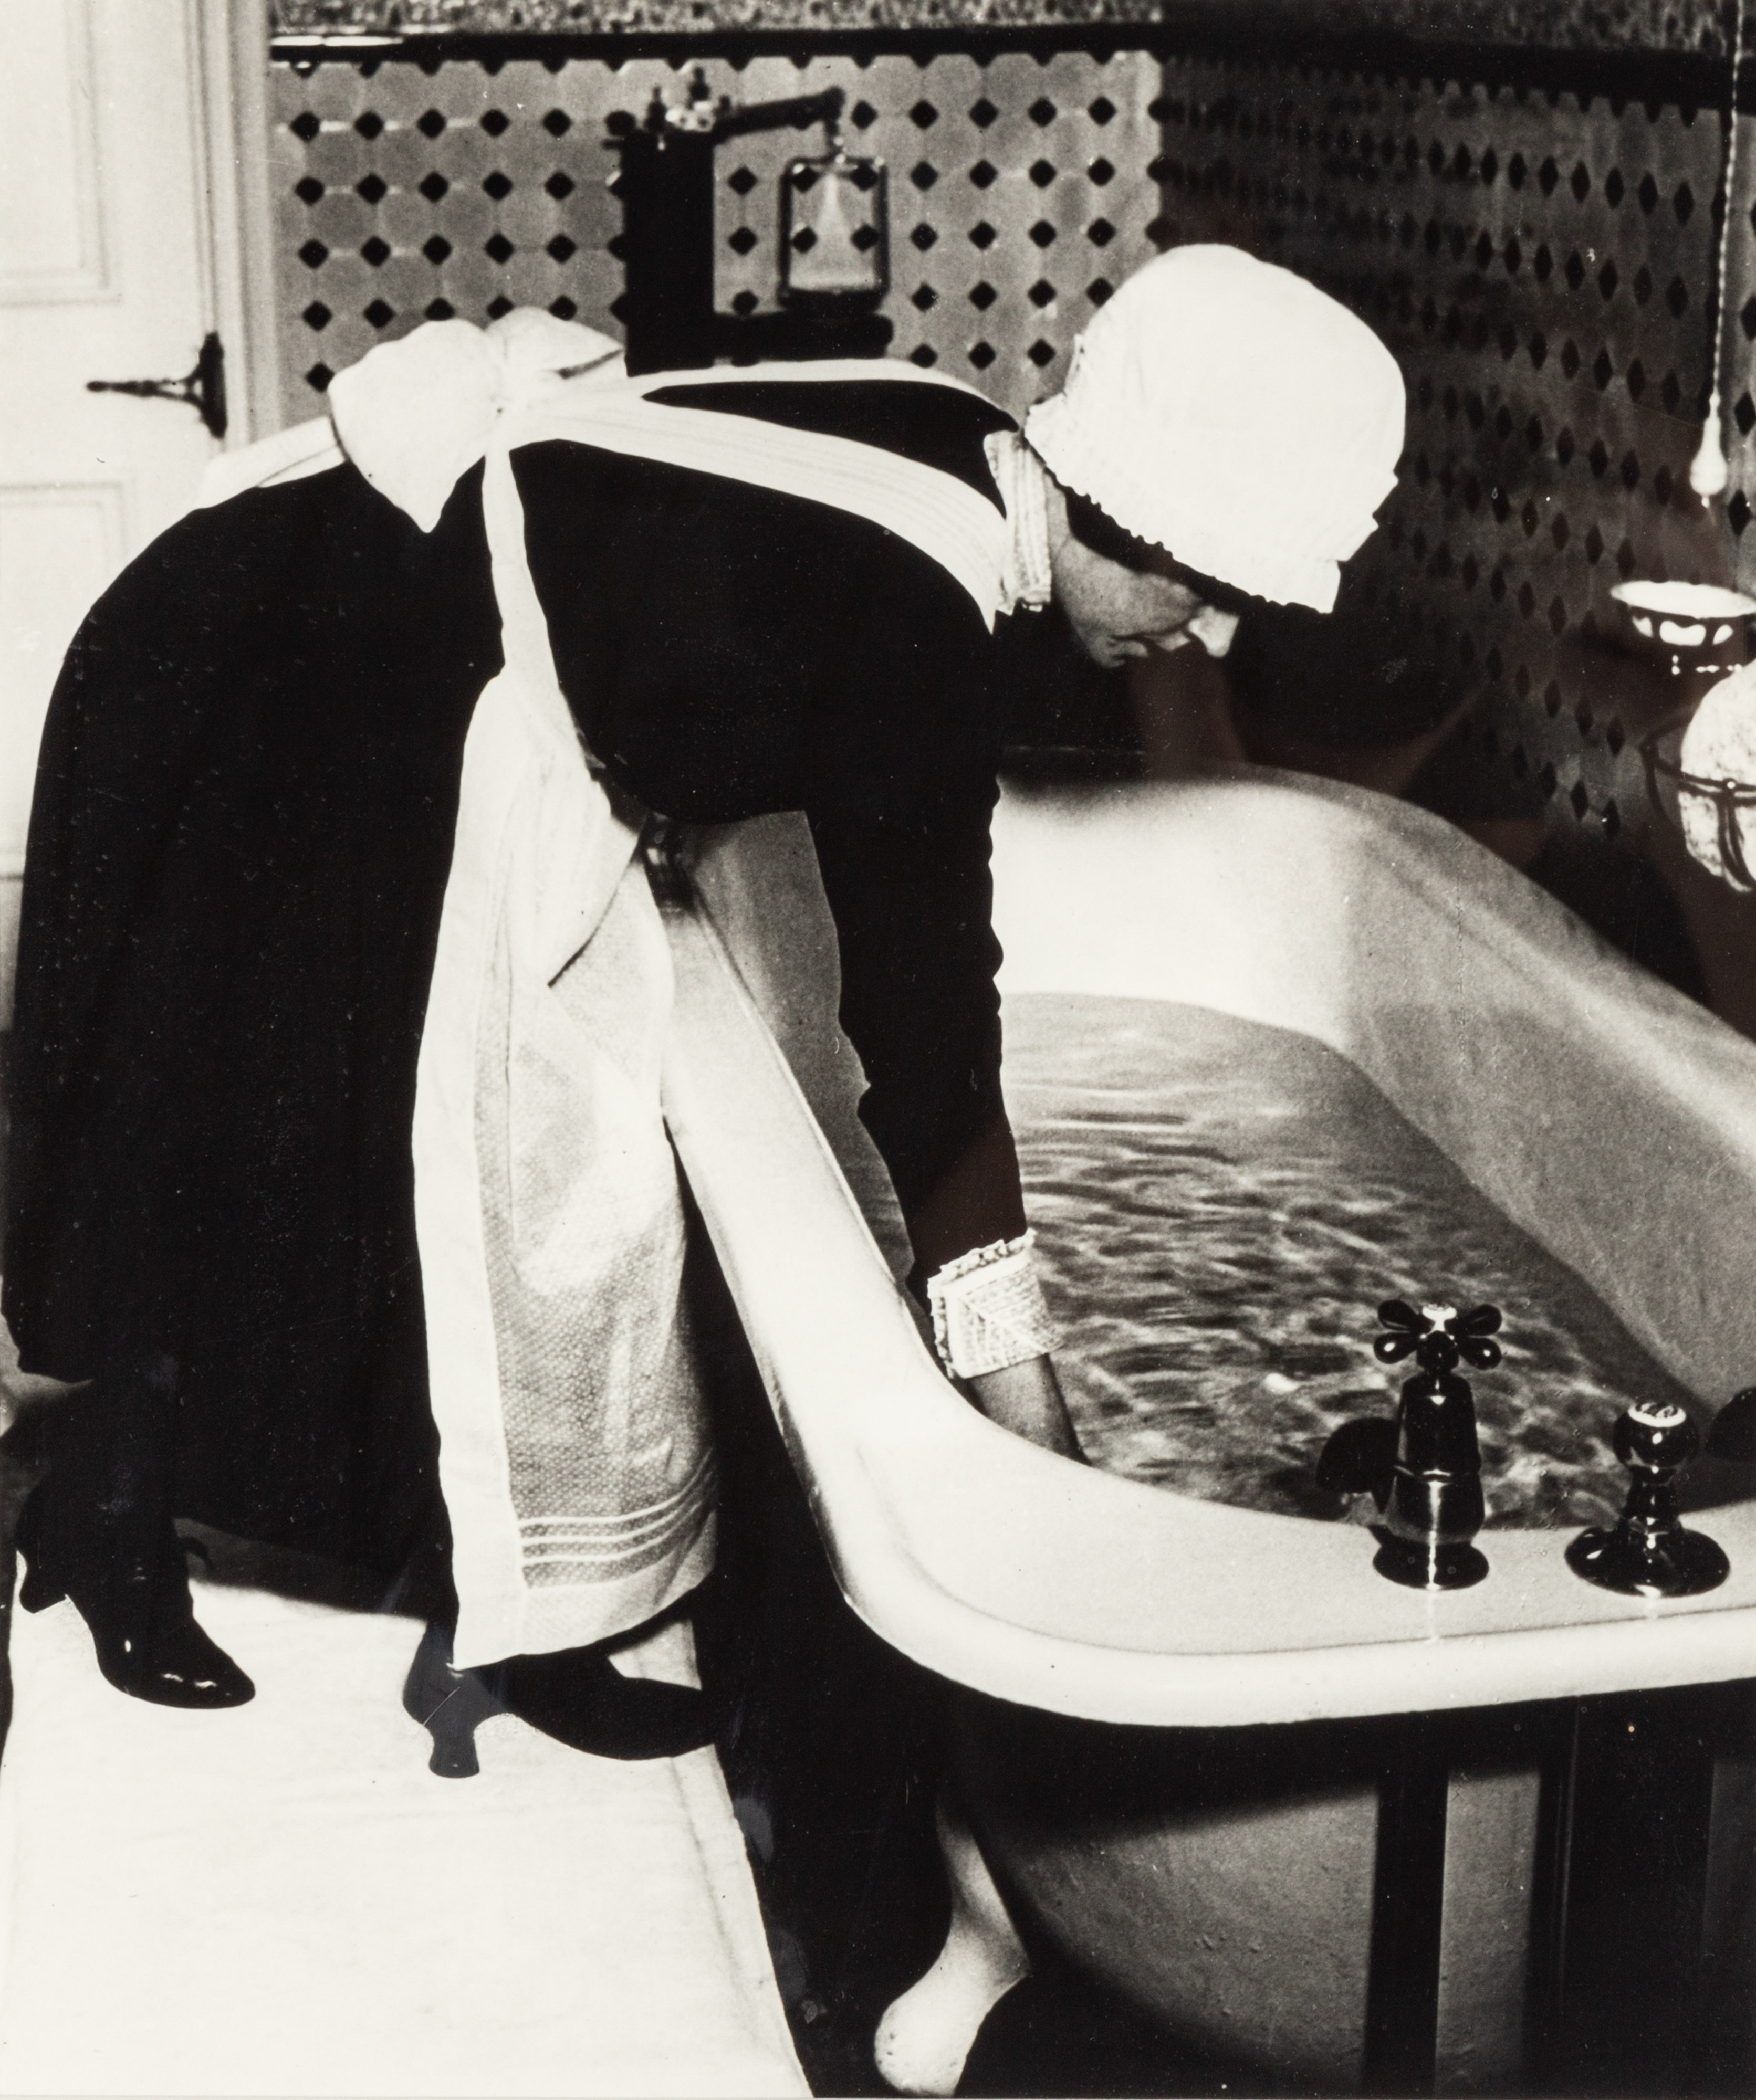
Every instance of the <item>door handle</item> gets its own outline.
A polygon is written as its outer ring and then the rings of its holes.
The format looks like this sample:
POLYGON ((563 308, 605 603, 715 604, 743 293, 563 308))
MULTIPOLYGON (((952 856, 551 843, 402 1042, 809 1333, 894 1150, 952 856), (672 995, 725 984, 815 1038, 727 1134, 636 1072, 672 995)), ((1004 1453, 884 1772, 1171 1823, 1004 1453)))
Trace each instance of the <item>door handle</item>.
POLYGON ((210 332, 204 339, 193 369, 180 379, 91 380, 86 382, 86 391, 120 393, 143 399, 162 399, 182 403, 195 408, 206 428, 216 439, 223 439, 227 426, 223 348, 218 333, 210 332))

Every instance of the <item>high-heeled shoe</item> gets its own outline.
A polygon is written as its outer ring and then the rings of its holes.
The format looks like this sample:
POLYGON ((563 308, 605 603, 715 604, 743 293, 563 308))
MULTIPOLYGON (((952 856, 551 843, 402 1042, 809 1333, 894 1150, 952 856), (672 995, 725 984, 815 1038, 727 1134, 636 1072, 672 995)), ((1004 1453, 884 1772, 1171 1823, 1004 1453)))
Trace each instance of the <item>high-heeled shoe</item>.
POLYGON ((431 1735, 433 1748, 428 1769, 437 1776, 449 1778, 475 1776, 480 1769, 474 1736, 481 1723, 505 1711, 479 1671, 456 1670, 451 1664, 452 1635, 442 1623, 429 1623, 413 1658, 403 1692, 404 1710, 431 1735))
POLYGON ((451 1662, 451 1635, 446 1626, 430 1624, 417 1652, 404 1690, 404 1707, 433 1737, 429 1770, 445 1778, 473 1776, 479 1771, 474 1734, 483 1721, 510 1712, 545 1734, 584 1753, 628 1762, 681 1755, 712 1742, 716 1723, 708 1696, 698 1689, 623 1676, 601 1648, 580 1648, 550 1655, 516 1657, 477 1668, 457 1670, 451 1662))
POLYGON ((151 1703, 189 1710, 213 1710, 240 1705, 255 1696, 251 1679, 195 1621, 183 1554, 170 1510, 167 1441, 157 1397, 131 1382, 126 1394, 68 1412, 64 1427, 55 1422, 45 1438, 46 1469, 20 1514, 18 1542, 28 1564, 18 1601, 33 1613, 69 1599, 89 1628, 100 1672, 116 1689, 151 1703))

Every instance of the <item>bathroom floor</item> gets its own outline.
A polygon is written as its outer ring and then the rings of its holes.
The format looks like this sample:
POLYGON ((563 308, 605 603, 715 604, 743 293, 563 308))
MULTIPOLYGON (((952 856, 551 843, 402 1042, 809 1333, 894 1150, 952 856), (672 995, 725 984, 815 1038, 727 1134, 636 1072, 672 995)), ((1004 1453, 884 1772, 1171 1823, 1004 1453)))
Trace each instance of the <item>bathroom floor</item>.
MULTIPOLYGON (((201 1618, 256 1679, 257 1700, 232 1714, 186 1715, 121 1698, 99 1678, 83 1626, 69 1605, 16 1618, 12 1643, 18 1707, 0 1781, 0 2094, 883 2095, 871 2042, 883 2008, 930 1964, 943 1937, 946 1902, 931 1829, 938 1738, 938 1685, 877 1643, 839 1600, 765 1411, 732 1467, 778 1469, 730 1532, 726 1567, 699 1599, 704 1669, 733 1692, 721 1748, 667 1763, 624 1764, 576 1756, 505 1716, 479 1732, 480 1776, 446 1782, 427 1773, 428 1738, 401 1712, 399 1690, 420 1628, 412 1621, 245 1587, 223 1540, 208 1535, 227 1582, 196 1584, 201 1618)), ((1074 1978, 1044 1969, 996 2008, 974 2048, 960 2091, 968 2095, 1217 2093, 1220 2085, 1074 1978)), ((687 1635, 673 1623, 624 1665, 686 1682, 693 1672, 687 1635)))
MULTIPOLYGON (((399 1692, 420 1628, 409 1619, 342 1612, 256 1590, 201 1585, 200 1616, 256 1679, 257 1700, 232 1713, 186 1714, 121 1698, 99 1678, 83 1626, 68 1604, 20 1619, 13 1639, 17 1701, 0 1801, 0 2092, 34 2094, 792 2094, 808 2092, 790 2040, 741 1838, 714 1752, 632 1765, 583 1757, 502 1716, 481 1730, 479 1777, 444 1781, 426 1771, 427 1737, 402 1713, 399 1692)), ((691 1670, 686 1630, 673 1624, 631 1666, 686 1682, 691 1670)))

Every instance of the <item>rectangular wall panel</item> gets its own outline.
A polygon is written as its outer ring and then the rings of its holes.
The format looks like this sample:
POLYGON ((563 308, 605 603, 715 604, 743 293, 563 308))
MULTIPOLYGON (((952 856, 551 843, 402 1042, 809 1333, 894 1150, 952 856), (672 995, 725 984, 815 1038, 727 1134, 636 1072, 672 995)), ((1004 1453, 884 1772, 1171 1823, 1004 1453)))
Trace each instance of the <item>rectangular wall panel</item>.
POLYGON ((103 223, 103 187, 97 134, 93 120, 95 82, 88 0, 0 0, 0 36, 6 52, 4 118, 0 134, 0 303, 27 304, 101 298, 110 293, 103 223))

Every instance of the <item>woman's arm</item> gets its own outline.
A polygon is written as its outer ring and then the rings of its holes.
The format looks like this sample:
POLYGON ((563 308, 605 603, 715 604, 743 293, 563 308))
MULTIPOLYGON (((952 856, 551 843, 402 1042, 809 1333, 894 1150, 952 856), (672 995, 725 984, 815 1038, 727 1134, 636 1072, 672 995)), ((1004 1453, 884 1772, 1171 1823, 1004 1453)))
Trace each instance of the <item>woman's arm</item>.
POLYGON ((999 954, 989 924, 988 815, 992 786, 958 805, 906 813, 818 805, 810 812, 822 879, 836 929, 842 977, 840 1021, 863 1063, 868 1085, 859 1112, 889 1171, 916 1254, 915 1286, 971 1248, 1017 1238, 1026 1229, 1017 1160, 1000 1089, 1000 1024, 995 976, 999 954))
POLYGON ((989 1418, 1017 1435, 1064 1456, 1085 1462, 1061 1392, 1052 1357, 1043 1353, 1004 1369, 978 1374, 967 1382, 978 1409, 989 1418))
MULTIPOLYGON (((986 635, 971 630, 965 608, 916 602, 880 609, 845 657, 849 676, 815 741, 810 820, 842 963, 841 1020, 869 1080, 860 1112, 890 1171, 916 1257, 911 1282, 923 1295, 936 1274, 976 1250, 1019 1241, 1026 1229, 1017 1157, 1000 1088, 1001 1038, 995 975, 1001 954, 992 931, 989 834, 1000 740, 986 635)), ((1038 1354, 963 1379, 977 1406, 1002 1427, 1067 1457, 1081 1455, 1049 1356, 1038 1354)))

